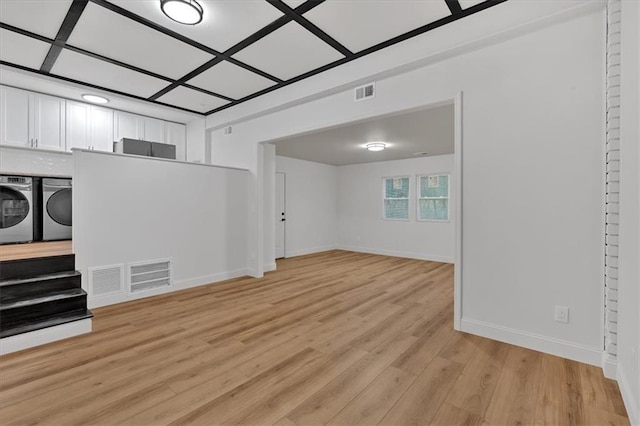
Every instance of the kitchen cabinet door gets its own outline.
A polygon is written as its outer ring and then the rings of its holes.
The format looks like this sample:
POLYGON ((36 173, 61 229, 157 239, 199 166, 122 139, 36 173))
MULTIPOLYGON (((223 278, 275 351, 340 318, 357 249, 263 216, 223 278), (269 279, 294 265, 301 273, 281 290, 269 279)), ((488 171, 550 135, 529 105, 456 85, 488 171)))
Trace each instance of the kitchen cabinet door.
POLYGON ((63 151, 65 150, 65 129, 66 101, 60 98, 38 94, 34 94, 33 97, 33 121, 34 129, 33 136, 36 148, 63 151))
POLYGON ((90 113, 90 131, 91 149, 107 152, 113 152, 113 146, 114 138, 113 129, 114 115, 113 110, 95 106, 91 106, 90 113))
POLYGON ((72 148, 77 148, 90 149, 91 142, 90 141, 91 136, 90 131, 90 118, 91 106, 86 104, 71 101, 67 101, 66 106, 66 150, 70 152, 72 148))
POLYGON ((166 122, 166 143, 171 144, 176 146, 176 160, 185 161, 186 159, 186 126, 178 123, 166 122))
POLYGON ((161 120, 147 117, 144 117, 144 135, 143 139, 147 141, 165 143, 165 122, 161 120))
POLYGON ((115 141, 119 141, 123 138, 140 139, 144 139, 144 121, 143 117, 132 114, 125 113, 117 111, 114 115, 114 125, 115 141))
POLYGON ((4 86, 0 86, 0 144, 26 147, 31 147, 32 143, 30 119, 30 97, 33 95, 29 92, 4 86))

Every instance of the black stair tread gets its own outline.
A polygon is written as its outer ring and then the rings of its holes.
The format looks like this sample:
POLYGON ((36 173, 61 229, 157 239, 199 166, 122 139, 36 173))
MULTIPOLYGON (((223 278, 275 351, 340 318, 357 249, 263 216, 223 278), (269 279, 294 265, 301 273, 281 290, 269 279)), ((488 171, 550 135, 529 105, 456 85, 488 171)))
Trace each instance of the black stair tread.
POLYGON ((74 288, 73 289, 61 290, 55 292, 43 294, 37 296, 29 295, 21 297, 17 297, 9 301, 3 301, 0 305, 0 311, 3 311, 14 308, 37 305, 38 304, 67 299, 85 295, 87 294, 82 288, 74 288))
POLYGON ((27 278, 47 274, 75 270, 75 254, 65 254, 59 255, 31 258, 0 261, 0 279, 27 278))
POLYGON ((92 318, 93 314, 88 310, 84 309, 69 312, 42 319, 42 320, 28 324, 24 324, 13 326, 10 324, 3 324, 3 328, 0 331, 0 338, 3 338, 24 333, 46 328, 71 322, 85 319, 92 318))
POLYGON ((80 272, 73 270, 71 271, 66 271, 46 274, 34 276, 26 278, 20 278, 0 279, 0 287, 14 285, 19 285, 23 284, 32 283, 54 279, 81 276, 80 272))

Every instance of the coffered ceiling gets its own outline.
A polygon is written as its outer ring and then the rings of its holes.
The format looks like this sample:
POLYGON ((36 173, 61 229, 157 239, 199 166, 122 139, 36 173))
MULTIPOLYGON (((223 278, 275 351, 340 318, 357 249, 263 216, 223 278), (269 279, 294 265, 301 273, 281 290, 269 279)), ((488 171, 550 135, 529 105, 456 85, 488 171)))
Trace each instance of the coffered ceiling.
POLYGON ((194 26, 178 24, 161 13, 159 0, 0 0, 0 62, 3 66, 49 77, 194 113, 208 115, 296 82, 426 32, 491 7, 506 0, 252 0, 198 0, 204 10, 203 22, 194 26))

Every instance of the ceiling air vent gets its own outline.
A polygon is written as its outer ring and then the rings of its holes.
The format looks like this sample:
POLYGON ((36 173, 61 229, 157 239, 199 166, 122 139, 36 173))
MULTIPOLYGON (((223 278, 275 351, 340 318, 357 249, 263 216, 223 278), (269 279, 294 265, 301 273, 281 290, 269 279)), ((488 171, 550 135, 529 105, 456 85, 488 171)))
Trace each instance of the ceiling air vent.
POLYGON ((159 288, 172 286, 172 271, 170 259, 156 260, 131 264, 128 265, 129 269, 129 289, 130 293, 136 293, 159 288))
POLYGON ((355 101, 359 101, 367 99, 372 98, 375 96, 375 83, 372 83, 359 87, 355 89, 355 101))
POLYGON ((94 297, 120 293, 124 293, 124 267, 123 263, 118 265, 88 268, 89 278, 89 288, 90 296, 94 297))

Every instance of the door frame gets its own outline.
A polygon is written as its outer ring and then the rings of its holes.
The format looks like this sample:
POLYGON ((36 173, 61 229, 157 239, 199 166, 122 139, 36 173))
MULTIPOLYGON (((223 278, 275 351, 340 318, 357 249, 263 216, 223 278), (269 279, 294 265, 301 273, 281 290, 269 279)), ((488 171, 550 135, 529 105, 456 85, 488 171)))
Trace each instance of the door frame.
MULTIPOLYGON (((276 260, 279 259, 286 258, 286 237, 287 233, 286 220, 286 204, 287 200, 286 191, 287 184, 286 183, 286 173, 276 171, 275 174, 276 174, 275 185, 276 198, 273 203, 276 204, 275 201, 277 201, 278 183, 277 175, 283 175, 283 191, 284 215, 285 220, 283 225, 284 229, 283 230, 282 253, 283 253, 282 257, 278 257, 276 252, 276 260)), ((274 246, 277 247, 276 242, 277 244, 278 236, 276 231, 274 241, 274 246)), ((276 222, 278 217, 276 212, 276 222)))

